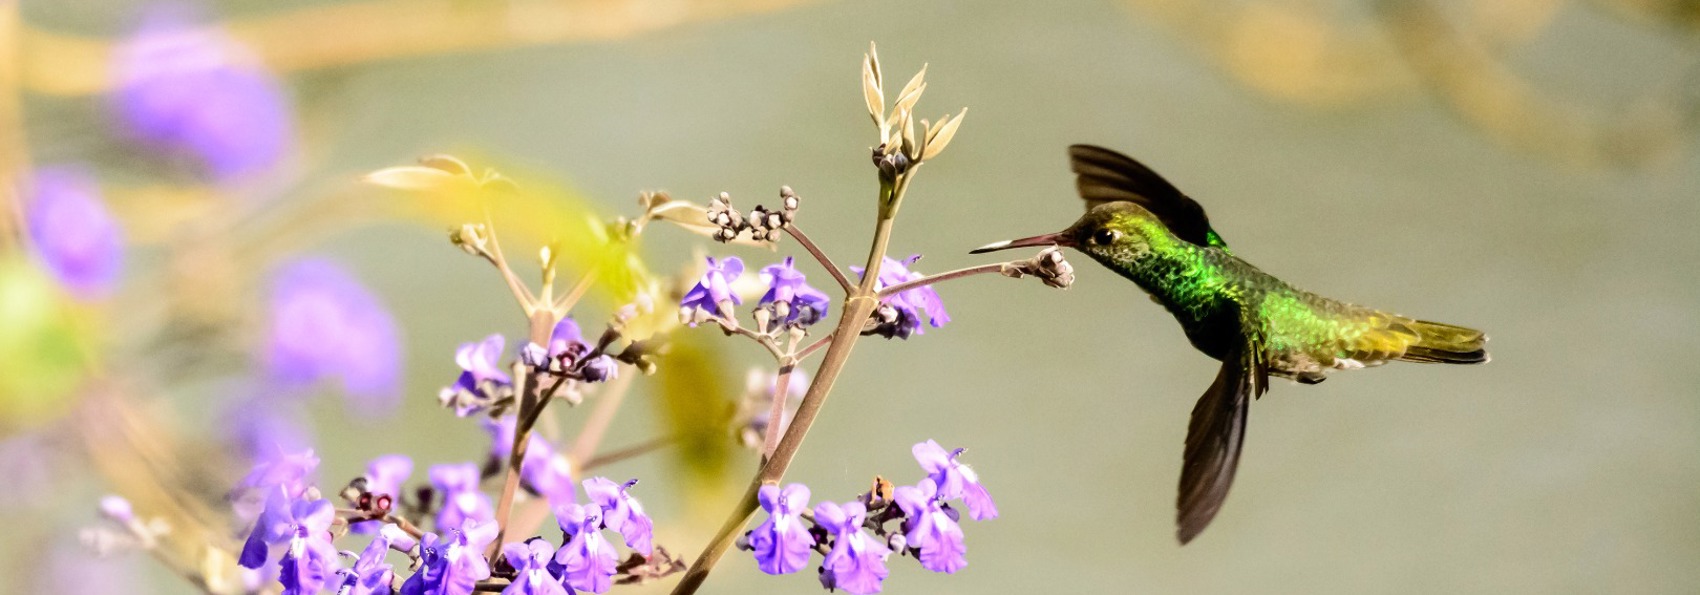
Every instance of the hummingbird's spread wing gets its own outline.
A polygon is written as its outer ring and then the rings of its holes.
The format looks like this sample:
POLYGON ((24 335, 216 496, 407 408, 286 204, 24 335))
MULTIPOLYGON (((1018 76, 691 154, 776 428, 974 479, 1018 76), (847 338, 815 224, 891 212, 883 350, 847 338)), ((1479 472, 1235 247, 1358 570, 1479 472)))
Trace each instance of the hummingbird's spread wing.
POLYGON ((1177 538, 1184 545, 1205 529, 1219 510, 1232 484, 1243 443, 1249 403, 1266 390, 1268 377, 1260 339, 1243 341, 1228 353, 1214 382, 1196 404, 1191 416, 1177 501, 1177 538))
POLYGON ((1087 210, 1106 203, 1124 201, 1135 203, 1152 213, 1179 238, 1201 246, 1225 248, 1226 244, 1213 230, 1201 205, 1184 194, 1150 168, 1127 156, 1112 150, 1090 145, 1077 144, 1068 148, 1072 169, 1077 175, 1077 191, 1085 201, 1087 210))

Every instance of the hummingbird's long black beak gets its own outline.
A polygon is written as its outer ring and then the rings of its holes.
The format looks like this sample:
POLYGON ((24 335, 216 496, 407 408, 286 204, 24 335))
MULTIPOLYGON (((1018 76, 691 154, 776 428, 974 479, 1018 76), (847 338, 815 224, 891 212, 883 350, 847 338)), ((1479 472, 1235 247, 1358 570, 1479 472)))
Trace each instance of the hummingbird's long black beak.
POLYGON ((970 254, 978 254, 1014 248, 1041 246, 1073 246, 1075 242, 1063 232, 1042 235, 1019 239, 996 242, 970 251, 970 254))

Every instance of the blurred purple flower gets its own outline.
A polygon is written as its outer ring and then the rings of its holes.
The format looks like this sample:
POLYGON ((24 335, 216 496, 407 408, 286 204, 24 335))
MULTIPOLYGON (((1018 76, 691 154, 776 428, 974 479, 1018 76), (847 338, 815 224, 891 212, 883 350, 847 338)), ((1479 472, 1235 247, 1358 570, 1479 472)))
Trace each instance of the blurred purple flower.
POLYGON ((868 537, 861 529, 866 517, 866 507, 861 502, 851 502, 842 507, 830 502, 823 502, 815 508, 815 522, 832 535, 834 542, 831 551, 825 556, 822 568, 830 577, 832 586, 855 595, 865 595, 879 592, 888 572, 884 561, 890 552, 885 545, 868 537))
MULTIPOLYGON (((936 291, 929 285, 903 291, 885 299, 884 303, 894 310, 896 317, 894 322, 879 329, 878 333, 889 338, 907 338, 913 334, 924 334, 922 323, 923 316, 931 327, 940 328, 951 320, 936 291)), ((874 288, 880 289, 924 277, 925 276, 906 268, 921 258, 917 253, 901 261, 885 257, 874 288)), ((864 274, 864 269, 859 267, 851 267, 858 274, 864 274)))
POLYGON ((147 145, 196 158, 206 173, 216 180, 231 180, 267 170, 283 158, 292 143, 290 103, 283 86, 243 46, 216 30, 190 24, 182 16, 165 9, 146 14, 134 34, 115 48, 111 66, 118 86, 112 97, 113 107, 127 133, 147 145))
POLYGON ((87 172, 76 167, 42 167, 34 172, 29 196, 23 207, 29 238, 40 260, 62 286, 80 299, 99 299, 110 294, 118 282, 123 262, 123 242, 121 229, 102 201, 99 185, 87 172))
POLYGON ((296 403, 246 396, 232 400, 221 417, 224 436, 240 457, 249 462, 259 462, 276 457, 278 453, 298 452, 310 449, 313 442, 312 433, 296 403))
POLYGON ((905 538, 909 547, 918 548, 920 561, 923 567, 935 572, 952 573, 966 566, 964 535, 956 520, 942 508, 937 496, 937 488, 932 479, 922 479, 918 486, 903 486, 896 488, 894 499, 907 517, 905 538))
POLYGON ((978 521, 997 518, 998 512, 992 499, 979 481, 976 473, 968 466, 959 462, 957 458, 965 450, 960 448, 947 452, 935 440, 916 444, 912 449, 913 455, 938 488, 938 498, 947 500, 961 498, 966 505, 971 518, 978 521))
POLYGON ((340 266, 323 259, 301 259, 282 266, 273 275, 270 320, 266 345, 266 366, 271 379, 285 386, 302 387, 331 377, 339 380, 356 411, 369 414, 390 411, 399 400, 401 379, 401 347, 396 324, 380 301, 340 266))
POLYGON ((681 318, 688 324, 694 327, 698 320, 698 311, 729 319, 733 317, 732 307, 742 303, 740 298, 730 290, 730 285, 743 273, 744 265, 738 257, 728 257, 720 261, 712 257, 707 257, 708 267, 699 282, 684 295, 681 301, 681 318))
POLYGON ((749 541, 762 572, 773 575, 788 574, 807 566, 815 541, 800 516, 808 507, 810 492, 806 485, 793 483, 782 488, 766 484, 759 489, 758 498, 761 508, 769 514, 768 518, 749 534, 749 541))
MULTIPOLYGON (((528 435, 525 458, 521 467, 521 478, 537 493, 544 496, 552 506, 576 501, 576 495, 570 472, 570 464, 565 458, 557 455, 554 446, 534 431, 528 435)), ((505 461, 510 453, 514 439, 516 416, 510 415, 497 419, 487 419, 482 423, 491 436, 490 458, 494 461, 505 461)))
POLYGON ((311 486, 310 477, 321 461, 311 448, 293 452, 280 450, 258 462, 250 472, 239 484, 239 488, 265 491, 269 492, 273 487, 282 487, 286 496, 291 499, 298 498, 311 486))
POLYGON ((640 502, 628 494, 627 490, 638 482, 634 479, 620 485, 602 477, 595 477, 584 481, 583 486, 588 499, 603 510, 604 525, 609 529, 620 533, 628 547, 646 557, 652 555, 653 522, 646 514, 640 502))
POLYGON ((824 293, 806 284, 804 274, 795 269, 793 257, 786 257, 782 263, 766 266, 759 273, 769 289, 758 302, 760 306, 773 308, 775 322, 804 327, 809 326, 826 317, 831 299, 824 293))
POLYGON ((430 482, 443 495, 443 503, 436 520, 437 528, 444 532, 461 527, 470 521, 489 522, 494 520, 493 506, 489 497, 479 491, 480 473, 476 464, 469 463, 433 465, 428 472, 430 482))
POLYGON ((569 540, 554 555, 551 568, 561 576, 565 584, 572 589, 600 593, 607 591, 611 586, 618 560, 614 547, 601 535, 602 515, 600 507, 593 505, 582 506, 570 503, 555 508, 558 525, 569 540))
POLYGON ((539 538, 534 538, 523 543, 508 543, 503 548, 503 553, 509 563, 516 571, 516 576, 506 589, 502 590, 502 595, 567 595, 571 592, 556 578, 549 573, 548 566, 555 548, 547 542, 539 538))

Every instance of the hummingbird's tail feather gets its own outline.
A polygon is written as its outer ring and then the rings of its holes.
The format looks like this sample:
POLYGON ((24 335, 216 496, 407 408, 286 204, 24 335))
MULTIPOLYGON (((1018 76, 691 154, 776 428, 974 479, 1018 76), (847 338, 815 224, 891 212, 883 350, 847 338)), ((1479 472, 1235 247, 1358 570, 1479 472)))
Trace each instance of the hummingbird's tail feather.
POLYGON ((1486 336, 1482 331, 1443 323, 1416 320, 1406 324, 1418 335, 1418 341, 1407 347, 1406 352, 1397 359, 1404 361, 1427 363, 1474 364, 1487 362, 1491 359, 1485 348, 1486 336))

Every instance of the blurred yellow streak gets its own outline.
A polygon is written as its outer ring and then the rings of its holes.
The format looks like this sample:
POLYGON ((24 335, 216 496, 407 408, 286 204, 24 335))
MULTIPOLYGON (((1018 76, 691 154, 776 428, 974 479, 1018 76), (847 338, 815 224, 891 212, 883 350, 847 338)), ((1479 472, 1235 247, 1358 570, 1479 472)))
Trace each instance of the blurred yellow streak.
MULTIPOLYGON (((281 72, 318 69, 401 58, 538 45, 622 39, 688 24, 781 10, 810 3, 815 0, 711 0, 666 2, 623 0, 517 0, 506 2, 469 2, 446 0, 375 0, 322 6, 224 22, 233 36, 250 45, 267 65, 281 72)), ((106 65, 111 43, 102 40, 24 28, 20 32, 22 86, 42 94, 75 96, 102 93, 114 83, 106 65)))

